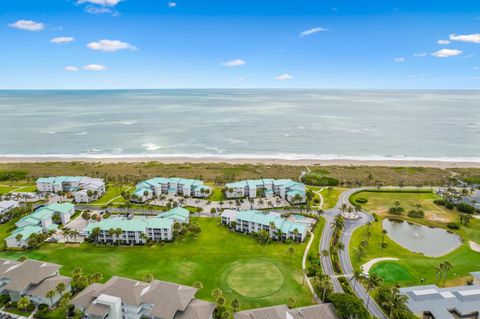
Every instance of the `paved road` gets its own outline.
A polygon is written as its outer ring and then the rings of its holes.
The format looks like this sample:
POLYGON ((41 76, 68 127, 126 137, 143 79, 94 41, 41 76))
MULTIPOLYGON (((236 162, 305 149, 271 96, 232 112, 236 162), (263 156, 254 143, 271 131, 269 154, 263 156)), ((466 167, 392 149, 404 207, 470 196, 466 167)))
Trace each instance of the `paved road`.
MULTIPOLYGON (((354 271, 351 263, 348 246, 353 232, 355 229, 373 220, 372 216, 366 213, 360 212, 361 218, 356 220, 345 220, 345 227, 339 240, 345 245, 345 250, 339 252, 339 257, 340 265, 344 274, 349 280, 349 284, 354 292, 364 303, 371 315, 377 318, 388 319, 379 306, 370 297, 361 283, 357 282, 352 276, 354 271)), ((339 199, 335 207, 326 211, 324 216, 326 221, 325 227, 323 231, 320 243, 320 252, 324 249, 329 250, 331 239, 333 235, 333 229, 329 226, 334 220, 337 215, 342 214, 340 209, 343 204, 350 206, 349 197, 354 193, 367 188, 350 189, 340 194, 339 199)), ((335 292, 343 292, 341 285, 333 271, 333 266, 330 258, 322 258, 321 260, 323 271, 331 277, 335 292)))

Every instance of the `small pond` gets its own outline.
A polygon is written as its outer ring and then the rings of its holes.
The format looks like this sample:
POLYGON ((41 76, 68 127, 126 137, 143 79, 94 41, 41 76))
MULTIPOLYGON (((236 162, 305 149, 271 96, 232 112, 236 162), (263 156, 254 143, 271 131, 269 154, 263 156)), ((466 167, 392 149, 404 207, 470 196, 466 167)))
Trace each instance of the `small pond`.
POLYGON ((388 236, 394 241, 413 252, 421 253, 427 256, 436 257, 447 254, 462 244, 459 236, 440 228, 434 228, 407 222, 402 220, 390 219, 385 219, 383 222, 383 228, 388 231, 388 236))

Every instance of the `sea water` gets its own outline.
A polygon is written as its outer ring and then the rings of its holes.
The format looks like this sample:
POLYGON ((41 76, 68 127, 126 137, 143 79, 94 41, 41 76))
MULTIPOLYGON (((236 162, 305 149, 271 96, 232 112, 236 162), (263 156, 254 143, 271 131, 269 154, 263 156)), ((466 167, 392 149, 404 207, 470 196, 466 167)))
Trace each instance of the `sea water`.
POLYGON ((137 156, 251 158, 311 159, 421 159, 467 161, 480 161, 480 91, 324 90, 296 90, 237 89, 207 90, 181 89, 175 90, 156 90, 0 91, 0 156, 43 156, 126 157, 137 156))

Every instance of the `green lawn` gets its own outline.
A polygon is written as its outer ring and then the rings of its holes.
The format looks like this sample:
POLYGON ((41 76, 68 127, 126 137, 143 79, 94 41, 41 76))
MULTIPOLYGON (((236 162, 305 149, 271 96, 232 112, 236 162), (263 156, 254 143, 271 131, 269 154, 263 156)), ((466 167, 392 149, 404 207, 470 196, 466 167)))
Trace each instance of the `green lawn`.
MULTIPOLYGON (((446 209, 444 206, 434 204, 434 200, 441 198, 434 193, 427 191, 418 192, 416 191, 396 191, 386 190, 384 191, 364 191, 354 194, 349 200, 354 204, 358 204, 357 199, 360 198, 368 199, 367 203, 360 204, 363 208, 370 212, 385 216, 388 216, 388 209, 394 206, 394 201, 399 201, 405 212, 415 208, 417 204, 421 204, 421 208, 425 213, 425 221, 430 222, 435 226, 435 224, 445 224, 449 222, 457 220, 457 213, 453 210, 446 209)), ((408 218, 404 212, 405 219, 408 218)))
POLYGON ((333 208, 336 204, 341 193, 345 191, 347 189, 345 188, 335 188, 331 191, 326 187, 321 193, 324 199, 323 210, 333 208))
POLYGON ((202 231, 197 239, 190 236, 179 238, 175 242, 150 246, 123 247, 119 246, 95 246, 85 243, 78 246, 59 244, 44 244, 40 249, 27 252, 8 252, 0 253, 0 257, 15 258, 25 254, 30 258, 54 262, 64 265, 60 272, 68 276, 75 267, 83 267, 86 273, 102 272, 105 280, 114 275, 140 279, 150 272, 158 279, 189 285, 199 280, 204 284, 197 297, 212 301, 211 292, 214 288, 221 288, 229 300, 239 298, 243 309, 268 306, 285 303, 289 297, 295 296, 298 306, 311 304, 313 302, 307 287, 302 285, 301 260, 306 244, 292 244, 295 250, 291 264, 287 244, 273 242, 265 246, 254 239, 240 234, 228 231, 225 227, 218 225, 219 218, 191 218, 200 224, 202 231))
POLYGON ((225 196, 225 195, 222 190, 222 187, 216 186, 212 186, 210 185, 212 192, 210 196, 206 199, 213 201, 226 201, 227 199, 225 196))
POLYGON ((398 282, 413 280, 412 275, 405 269, 399 264, 395 262, 386 261, 376 264, 370 271, 371 274, 376 274, 383 278, 384 282, 388 284, 394 284, 398 282))
POLYGON ((118 204, 126 203, 123 197, 121 197, 122 190, 123 191, 127 191, 133 189, 133 187, 131 186, 124 185, 120 187, 119 187, 112 185, 108 185, 106 192, 101 198, 91 203, 91 204, 96 205, 100 205, 100 206, 108 204, 109 201, 113 200, 113 203, 118 204))
POLYGON ((480 220, 472 220, 468 228, 464 227, 457 232, 465 241, 461 247, 444 256, 435 258, 425 256, 421 254, 411 252, 407 249, 402 247, 393 241, 388 236, 385 236, 385 242, 389 245, 382 251, 381 246, 382 216, 379 221, 372 223, 370 230, 372 234, 368 240, 369 244, 367 248, 364 256, 359 259, 355 249, 358 247, 361 240, 367 239, 367 226, 363 226, 354 232, 349 247, 353 265, 355 269, 359 269, 361 265, 374 258, 385 257, 396 257, 400 260, 386 262, 376 265, 370 270, 384 277, 387 284, 393 284, 397 282, 403 286, 413 285, 417 285, 421 284, 421 278, 425 278, 425 284, 435 284, 435 272, 434 268, 444 261, 448 261, 455 267, 449 272, 448 277, 447 285, 465 284, 467 280, 469 272, 478 271, 478 266, 480 263, 480 254, 469 249, 468 240, 477 239, 480 233, 480 220))

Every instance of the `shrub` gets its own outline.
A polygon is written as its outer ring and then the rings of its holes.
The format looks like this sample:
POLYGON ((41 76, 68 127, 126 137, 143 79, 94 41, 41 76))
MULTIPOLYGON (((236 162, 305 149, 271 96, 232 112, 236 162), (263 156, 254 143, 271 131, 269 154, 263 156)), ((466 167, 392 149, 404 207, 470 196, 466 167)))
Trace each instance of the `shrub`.
POLYGON ((38 306, 39 311, 41 311, 48 310, 49 306, 47 304, 43 304, 43 303, 38 306))
POLYGON ((424 218, 424 211, 422 210, 411 210, 408 212, 408 216, 412 218, 424 218))
POLYGON ((319 198, 315 198, 314 201, 315 204, 319 204, 320 203, 320 199, 319 198))
POLYGON ((10 171, 0 171, 0 181, 14 180, 21 180, 26 178, 27 176, 27 172, 25 171, 17 170, 14 170, 10 171))
POLYGON ((434 200, 434 203, 438 205, 444 206, 446 205, 446 201, 443 199, 438 199, 434 200))
POLYGON ((302 182, 309 185, 316 186, 338 186, 340 182, 336 179, 331 177, 320 175, 322 174, 312 172, 305 174, 302 178, 302 182))
POLYGON ((404 211, 405 210, 401 207, 392 207, 389 209, 389 213, 392 214, 397 215, 401 215, 404 211))
POLYGON ((458 223, 450 222, 452 223, 448 223, 447 226, 450 229, 456 230, 460 229, 460 225, 458 223))
POLYGON ((375 222, 378 222, 378 215, 375 213, 372 214, 372 215, 374 219, 375 222))
POLYGON ((458 211, 469 214, 473 214, 475 212, 475 208, 472 206, 468 204, 464 203, 460 203, 456 205, 458 206, 457 207, 458 211))
POLYGON ((355 201, 358 203, 363 204, 367 203, 368 201, 368 199, 364 198, 357 198, 355 201))
POLYGON ((448 209, 452 209, 454 208, 454 204, 448 201, 445 203, 445 207, 448 209))

